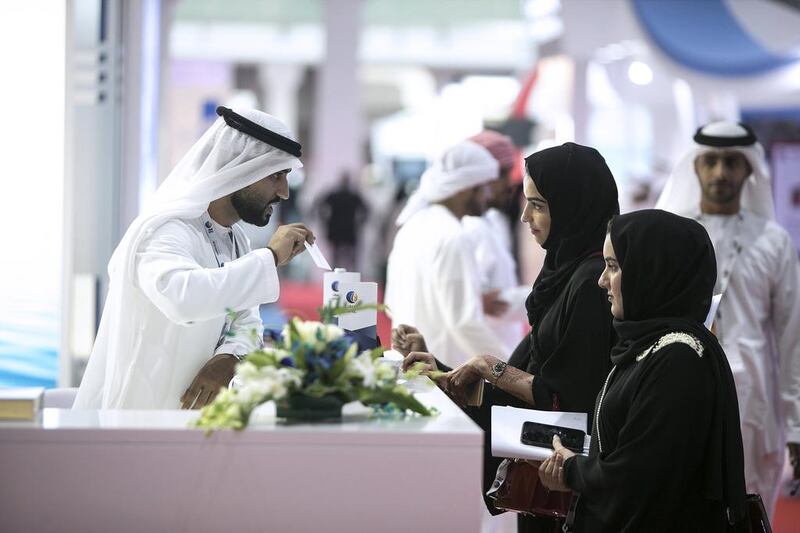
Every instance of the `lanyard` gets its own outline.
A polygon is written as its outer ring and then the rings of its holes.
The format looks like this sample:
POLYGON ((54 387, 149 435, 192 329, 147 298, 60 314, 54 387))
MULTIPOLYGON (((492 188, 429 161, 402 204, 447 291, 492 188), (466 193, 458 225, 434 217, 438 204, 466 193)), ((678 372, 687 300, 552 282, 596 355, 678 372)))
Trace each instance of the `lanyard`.
MULTIPOLYGON (((225 263, 221 253, 223 245, 219 235, 215 230, 208 214, 204 212, 201 218, 206 235, 212 247, 218 267, 222 268, 225 263)), ((217 347, 221 346, 225 342, 232 325, 232 320, 228 313, 226 313, 225 321, 218 340, 217 347)), ((232 257, 235 259, 239 257, 239 249, 234 232, 232 230, 231 235, 233 247, 232 257)))
MULTIPOLYGON (((744 217, 740 211, 735 216, 734 226, 731 232, 724 233, 721 242, 725 242, 726 237, 731 237, 732 241, 727 251, 727 255, 725 259, 721 264, 723 268, 718 285, 719 293, 723 298, 728 286, 736 264, 742 249, 740 241, 742 237, 742 226, 744 217)), ((723 330, 721 322, 716 322, 716 335, 721 344, 723 337, 723 330)), ((702 213, 694 219, 703 224, 706 220, 702 213)), ((718 306, 716 316, 720 316, 721 307, 718 306)))
MULTIPOLYGON (((218 267, 223 267, 225 263, 222 256, 223 245, 219 235, 215 230, 208 214, 204 212, 201 218, 206 235, 213 249, 218 267)), ((234 259, 239 258, 239 247, 234 233, 232 230, 231 236, 234 249, 232 255, 234 259)))
MULTIPOLYGON (((732 231, 725 233, 721 242, 724 242, 727 237, 731 237, 732 241, 727 251, 727 256, 721 264, 723 269, 718 285, 720 294, 724 294, 727 288, 737 260, 742 250, 742 246, 739 241, 742 236, 742 228, 743 216, 740 212, 735 215, 735 222, 732 231)), ((702 213, 695 219, 702 224, 707 220, 702 213)))

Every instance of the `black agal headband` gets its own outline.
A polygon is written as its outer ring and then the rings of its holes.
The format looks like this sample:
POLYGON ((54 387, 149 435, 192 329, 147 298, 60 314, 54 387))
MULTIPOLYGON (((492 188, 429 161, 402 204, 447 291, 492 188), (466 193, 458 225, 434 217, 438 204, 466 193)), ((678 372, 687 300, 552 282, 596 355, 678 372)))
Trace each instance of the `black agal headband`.
POLYGON ((750 146, 758 141, 752 129, 748 126, 742 123, 737 124, 746 131, 744 134, 736 136, 717 136, 705 134, 703 130, 705 126, 698 128, 694 137, 694 141, 699 144, 718 148, 750 146))
POLYGON ((297 142, 268 129, 236 113, 232 110, 222 106, 218 106, 216 110, 217 114, 223 118, 227 125, 261 141, 286 152, 296 157, 301 157, 301 145, 297 142))

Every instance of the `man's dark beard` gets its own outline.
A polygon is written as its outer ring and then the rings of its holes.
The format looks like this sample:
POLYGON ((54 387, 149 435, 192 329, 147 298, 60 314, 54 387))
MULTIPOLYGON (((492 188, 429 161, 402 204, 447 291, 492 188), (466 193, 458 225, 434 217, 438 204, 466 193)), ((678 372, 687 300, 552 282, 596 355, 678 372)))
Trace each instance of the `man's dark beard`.
POLYGON ((479 192, 475 192, 469 199, 467 203, 466 210, 466 214, 469 216, 481 216, 485 211, 484 206, 486 205, 481 201, 481 197, 479 192))
POLYGON ((266 204, 241 189, 231 196, 231 201, 234 208, 241 219, 245 222, 256 226, 265 227, 269 222, 272 215, 264 213, 267 206, 278 202, 280 200, 276 199, 266 204))
POLYGON ((717 188, 712 188, 712 184, 700 184, 707 199, 714 203, 726 204, 732 202, 739 196, 744 185, 745 181, 742 181, 738 187, 733 183, 728 183, 726 187, 721 191, 717 188))

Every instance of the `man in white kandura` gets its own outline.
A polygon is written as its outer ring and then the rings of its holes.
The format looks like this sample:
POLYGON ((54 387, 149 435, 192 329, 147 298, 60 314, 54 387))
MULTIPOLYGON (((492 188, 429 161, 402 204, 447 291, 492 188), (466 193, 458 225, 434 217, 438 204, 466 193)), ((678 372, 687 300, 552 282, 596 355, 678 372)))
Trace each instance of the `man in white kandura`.
POLYGON ((221 107, 217 111, 220 117, 174 168, 155 193, 153 204, 131 224, 109 262, 110 286, 94 348, 74 405, 74 409, 154 409, 197 408, 210 402, 232 377, 235 365, 242 356, 261 346, 263 329, 257 305, 279 299, 277 268, 304 250, 304 241, 314 242, 314 235, 300 223, 278 227, 267 248, 252 250, 238 220, 261 226, 267 225, 275 203, 288 197, 287 173, 300 167, 301 148, 285 125, 276 118, 256 110, 235 111, 221 107))
POLYGON ((506 353, 505 347, 487 324, 482 307, 480 278, 472 242, 461 224, 461 218, 467 215, 480 216, 486 209, 490 183, 499 176, 499 164, 486 149, 472 141, 464 141, 441 153, 421 177, 420 184, 397 219, 398 231, 388 260, 385 302, 390 309, 394 329, 403 324, 418 328, 427 343, 427 350, 447 365, 455 367, 465 362, 472 356, 479 353, 500 354, 506 353))
POLYGON ((474 242, 474 249, 481 280, 483 307, 487 322, 506 348, 504 352, 491 354, 506 360, 524 336, 527 319, 525 303, 531 287, 520 285, 517 272, 517 264, 513 254, 511 220, 503 211, 510 201, 517 201, 519 198, 511 198, 510 174, 516 162, 517 151, 510 137, 491 130, 484 131, 468 139, 486 148, 498 162, 500 169, 500 177, 491 183, 491 194, 487 203, 488 208, 482 216, 467 216, 462 219, 463 226, 474 242))
POLYGON ((718 266, 716 291, 722 298, 715 320, 716 332, 733 370, 739 402, 745 457, 745 473, 748 492, 760 492, 769 512, 774 511, 787 443, 793 460, 797 455, 800 438, 800 270, 796 251, 788 233, 775 222, 769 175, 762 147, 749 127, 732 122, 715 122, 700 128, 694 137, 695 145, 673 171, 655 207, 696 218, 706 229, 714 245, 718 266))

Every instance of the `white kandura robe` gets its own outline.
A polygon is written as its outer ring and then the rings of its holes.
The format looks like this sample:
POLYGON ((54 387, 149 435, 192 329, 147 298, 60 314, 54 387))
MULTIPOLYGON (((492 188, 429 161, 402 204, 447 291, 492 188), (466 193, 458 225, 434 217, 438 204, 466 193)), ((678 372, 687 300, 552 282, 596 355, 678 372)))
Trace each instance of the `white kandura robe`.
POLYGON ((497 289, 501 290, 499 297, 509 304, 509 309, 502 315, 497 317, 486 315, 486 320, 489 326, 503 343, 507 351, 502 356, 494 354, 506 360, 511 353, 524 336, 526 323, 525 301, 532 288, 519 285, 516 262, 512 254, 511 243, 511 233, 507 217, 499 210, 490 208, 482 217, 464 217, 461 222, 473 242, 477 264, 480 274, 482 293, 497 289))
POLYGON ((698 219, 706 228, 714 245, 718 264, 718 282, 733 265, 728 286, 721 301, 716 318, 717 333, 732 368, 738 394, 745 458, 745 476, 748 492, 760 492, 769 513, 774 510, 785 454, 785 442, 800 442, 800 269, 796 252, 789 234, 775 222, 744 211, 743 220, 737 224, 736 216, 706 215, 699 217, 699 210, 688 215, 698 219), (742 250, 734 261, 730 252, 737 229, 742 250))
POLYGON ((407 324, 418 328, 425 338, 429 351, 445 364, 455 367, 465 362, 471 357, 479 354, 506 355, 506 348, 487 324, 482 308, 480 277, 474 255, 472 242, 458 219, 445 207, 434 203, 415 213, 398 231, 388 260, 385 302, 390 309, 394 328, 401 324, 407 324))
MULTIPOLYGON (((230 261, 231 247, 219 251, 225 265, 219 269, 212 245, 206 236, 201 219, 185 220, 173 219, 160 226, 137 248, 135 277, 137 281, 132 300, 125 303, 126 314, 122 319, 134 325, 138 333, 126 359, 126 368, 108 369, 104 346, 108 341, 103 316, 95 347, 75 403, 77 409, 176 409, 180 407, 180 398, 203 365, 216 353, 245 354, 260 346, 263 329, 258 311, 258 304, 277 301, 279 294, 279 283, 274 258, 268 249, 251 250, 249 241, 239 225, 232 226, 241 257, 230 261), (226 319, 226 308, 237 312, 230 326, 231 335, 220 338, 226 319)), ((224 227, 215 225, 221 242, 231 243, 224 227)))

